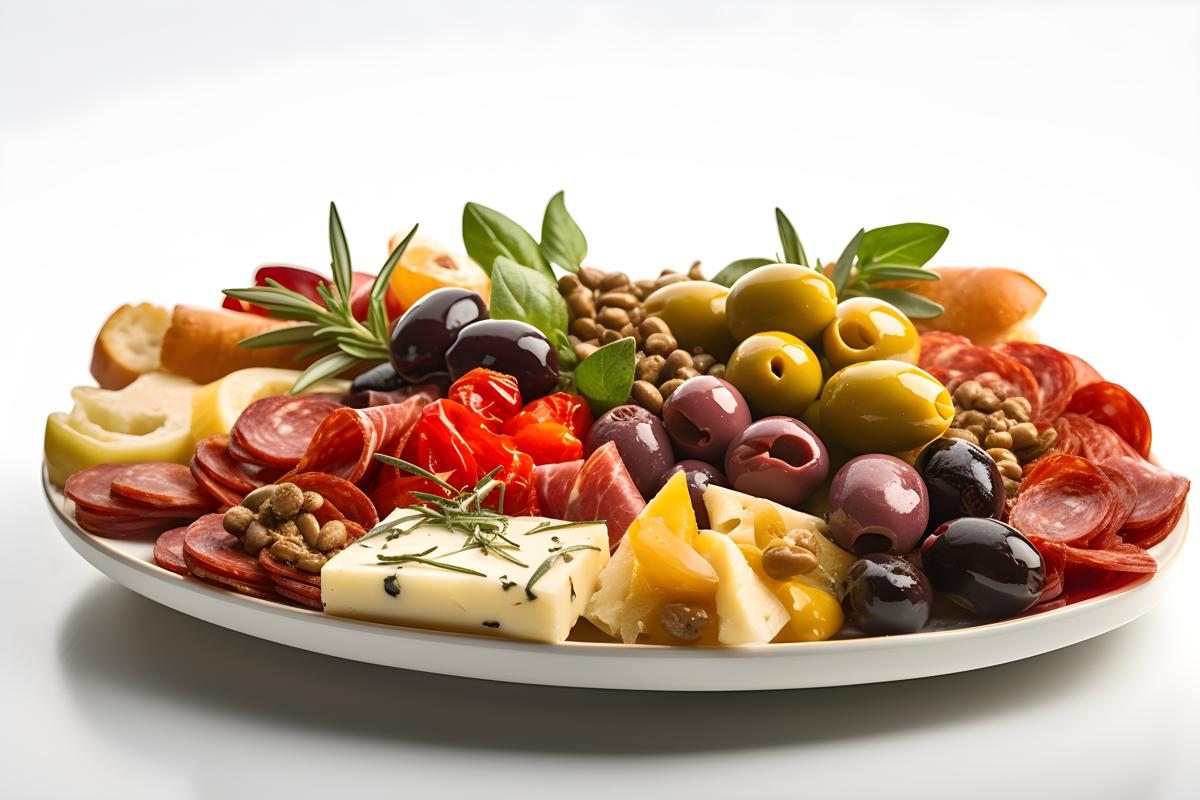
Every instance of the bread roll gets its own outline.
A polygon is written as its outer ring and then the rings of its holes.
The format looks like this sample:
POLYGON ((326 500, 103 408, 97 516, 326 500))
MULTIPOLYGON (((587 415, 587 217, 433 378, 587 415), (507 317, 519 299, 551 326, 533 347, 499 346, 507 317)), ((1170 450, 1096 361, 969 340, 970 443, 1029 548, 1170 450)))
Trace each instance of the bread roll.
POLYGON ((104 323, 95 341, 91 366, 91 373, 101 388, 112 390, 124 388, 141 375, 161 369, 160 354, 163 337, 170 323, 170 315, 166 309, 147 303, 135 305, 125 304, 116 309, 104 323))
POLYGON ((208 383, 234 371, 250 367, 273 367, 300 369, 312 362, 314 358, 298 360, 294 358, 303 347, 281 347, 254 349, 238 346, 239 341, 250 336, 287 325, 294 324, 253 314, 217 309, 206 309, 176 305, 162 341, 161 366, 174 374, 187 377, 198 383, 208 383))
POLYGON ((937 318, 914 321, 919 331, 937 330, 964 335, 980 345, 990 345, 1011 339, 1030 337, 1025 324, 1039 309, 1046 295, 1045 290, 1028 276, 1017 270, 994 267, 975 268, 953 267, 932 268, 941 278, 937 281, 913 282, 896 286, 919 294, 942 305, 946 310, 937 318))

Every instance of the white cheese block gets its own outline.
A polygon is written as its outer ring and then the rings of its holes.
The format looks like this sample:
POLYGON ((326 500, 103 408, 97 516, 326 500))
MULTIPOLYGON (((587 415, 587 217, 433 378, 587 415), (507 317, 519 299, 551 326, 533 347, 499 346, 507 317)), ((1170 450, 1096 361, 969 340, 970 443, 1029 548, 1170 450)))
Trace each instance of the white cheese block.
POLYGON ((737 645, 760 644, 770 642, 790 619, 787 610, 750 566, 736 543, 729 537, 711 530, 702 530, 699 534, 698 547, 717 573, 719 578, 716 602, 719 628, 718 639, 722 645, 737 645))
MULTIPOLYGON (((327 614, 377 622, 549 642, 565 641, 594 591, 599 573, 609 561, 608 534, 604 524, 577 525, 530 533, 536 526, 560 522, 538 517, 512 517, 506 535, 520 548, 505 551, 525 565, 521 566, 477 548, 455 553, 468 541, 467 533, 429 524, 391 539, 385 534, 356 542, 331 559, 321 571, 322 600, 327 614), (418 554, 436 548, 423 557, 479 572, 484 576, 458 572, 422 563, 389 564, 379 561, 383 557, 418 554), (550 568, 527 590, 527 585, 541 565, 554 556, 550 568), (564 552, 579 545, 597 548, 564 552)), ((389 520, 413 514, 401 508, 389 520)))

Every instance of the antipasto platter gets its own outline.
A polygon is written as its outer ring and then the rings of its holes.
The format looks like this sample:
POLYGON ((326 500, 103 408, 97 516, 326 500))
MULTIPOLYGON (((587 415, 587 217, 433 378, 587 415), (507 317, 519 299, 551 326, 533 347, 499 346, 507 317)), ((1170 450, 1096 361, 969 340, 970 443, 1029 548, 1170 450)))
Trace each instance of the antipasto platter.
POLYGON ((1100 374, 1082 358, 1038 341, 1027 324, 1045 297, 1039 285, 1015 269, 927 267, 949 232, 935 225, 908 223, 858 232, 834 263, 810 262, 789 220, 776 210, 782 255, 737 260, 707 280, 699 265, 642 280, 584 265, 586 240, 558 194, 546 209, 540 242, 508 217, 472 202, 463 212, 464 256, 397 234, 379 274, 354 272, 336 209, 330 210, 331 276, 292 266, 261 266, 251 287, 226 290, 222 309, 126 305, 111 314, 94 343, 91 385, 73 390, 74 408, 47 418, 44 483, 55 521, 70 545, 102 573, 159 603, 234 630, 331 655, 451 675, 584 687, 699 690, 801 688, 922 677, 998 664, 1069 645, 1127 623, 1151 607, 1186 536, 1188 480, 1151 460, 1151 417, 1130 391, 1100 374))

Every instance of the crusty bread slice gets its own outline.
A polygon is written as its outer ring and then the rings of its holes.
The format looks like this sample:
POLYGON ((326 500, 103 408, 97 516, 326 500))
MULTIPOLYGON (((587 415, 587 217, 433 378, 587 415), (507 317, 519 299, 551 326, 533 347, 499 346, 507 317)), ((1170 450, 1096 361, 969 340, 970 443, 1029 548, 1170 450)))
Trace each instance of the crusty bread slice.
POLYGON ((101 328, 94 345, 91 372, 102 389, 122 389, 142 374, 161 370, 160 358, 163 338, 171 320, 171 316, 167 309, 147 303, 140 303, 136 305, 123 304, 112 313, 101 328))

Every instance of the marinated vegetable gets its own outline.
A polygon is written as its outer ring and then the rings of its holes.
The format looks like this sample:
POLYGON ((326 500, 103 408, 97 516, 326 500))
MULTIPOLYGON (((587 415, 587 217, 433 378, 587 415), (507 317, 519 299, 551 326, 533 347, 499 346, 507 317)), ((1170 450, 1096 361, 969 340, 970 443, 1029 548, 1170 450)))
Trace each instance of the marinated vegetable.
POLYGON ((824 356, 834 370, 863 361, 887 359, 916 363, 920 350, 920 338, 912 322, 899 310, 885 301, 871 297, 857 297, 838 303, 835 317, 824 330, 822 338, 824 356))

